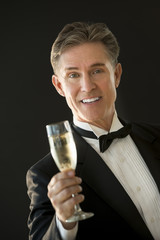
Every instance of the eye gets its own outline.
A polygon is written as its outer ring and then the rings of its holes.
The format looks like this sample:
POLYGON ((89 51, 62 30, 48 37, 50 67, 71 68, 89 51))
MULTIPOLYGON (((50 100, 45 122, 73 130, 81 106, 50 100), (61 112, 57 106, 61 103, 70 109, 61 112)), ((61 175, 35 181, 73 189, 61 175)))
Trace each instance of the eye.
POLYGON ((77 73, 71 73, 70 75, 69 73, 69 78, 78 78, 79 76, 79 74, 77 73))
POLYGON ((101 69, 97 69, 93 71, 93 74, 97 74, 102 72, 102 70, 101 69))

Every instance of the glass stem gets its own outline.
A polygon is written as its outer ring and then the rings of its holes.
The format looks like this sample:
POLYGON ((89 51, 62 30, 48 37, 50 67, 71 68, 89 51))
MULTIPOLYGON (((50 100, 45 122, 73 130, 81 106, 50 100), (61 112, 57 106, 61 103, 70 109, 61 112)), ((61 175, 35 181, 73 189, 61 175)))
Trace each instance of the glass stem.
POLYGON ((76 204, 74 207, 76 212, 81 212, 82 211, 79 204, 76 204))
MULTIPOLYGON (((82 211, 80 206, 81 205, 77 204, 74 206, 75 212, 81 212, 82 211)), ((72 194, 72 197, 74 197, 79 194, 72 194)))

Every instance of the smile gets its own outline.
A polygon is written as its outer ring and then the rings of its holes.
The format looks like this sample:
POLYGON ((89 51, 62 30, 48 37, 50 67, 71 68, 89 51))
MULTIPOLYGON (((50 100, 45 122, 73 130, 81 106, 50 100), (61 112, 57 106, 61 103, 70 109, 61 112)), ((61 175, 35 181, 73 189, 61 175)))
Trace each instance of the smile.
POLYGON ((97 101, 102 97, 94 97, 96 98, 85 99, 80 102, 84 103, 92 103, 97 101))

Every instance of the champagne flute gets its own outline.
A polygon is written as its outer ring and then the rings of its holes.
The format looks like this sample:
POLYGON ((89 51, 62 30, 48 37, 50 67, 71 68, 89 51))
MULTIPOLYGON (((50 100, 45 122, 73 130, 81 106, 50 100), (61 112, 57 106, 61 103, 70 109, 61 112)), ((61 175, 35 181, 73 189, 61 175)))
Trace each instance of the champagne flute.
MULTIPOLYGON (((59 122, 54 124, 50 124, 46 126, 47 133, 50 147, 51 154, 59 170, 62 171, 69 169, 74 169, 76 168, 77 160, 77 154, 76 147, 69 122, 67 120, 65 121, 59 122)), ((75 211, 73 215, 65 221, 68 222, 73 222, 86 219, 91 217, 95 214, 91 213, 82 211, 79 204, 75 205, 75 211)), ((72 197, 74 197, 74 194, 72 194, 72 197)))

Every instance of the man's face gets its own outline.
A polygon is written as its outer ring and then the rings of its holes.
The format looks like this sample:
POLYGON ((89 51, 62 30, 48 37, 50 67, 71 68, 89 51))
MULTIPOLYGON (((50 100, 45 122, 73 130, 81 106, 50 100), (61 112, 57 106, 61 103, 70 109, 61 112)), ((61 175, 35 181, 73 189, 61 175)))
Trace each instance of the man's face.
POLYGON ((108 117, 112 117, 115 110, 116 88, 119 84, 121 75, 121 65, 119 64, 115 67, 113 67, 107 55, 106 50, 103 44, 99 42, 95 43, 85 43, 68 49, 64 51, 60 57, 57 68, 57 75, 52 78, 53 83, 59 93, 66 98, 67 103, 71 110, 77 120, 90 123, 94 125, 99 125, 98 123, 106 121, 108 117))

